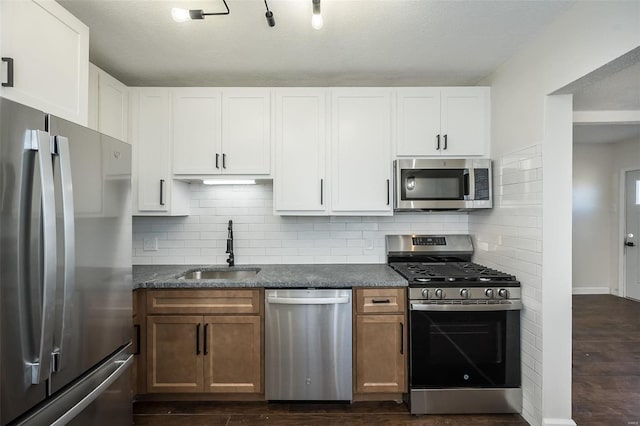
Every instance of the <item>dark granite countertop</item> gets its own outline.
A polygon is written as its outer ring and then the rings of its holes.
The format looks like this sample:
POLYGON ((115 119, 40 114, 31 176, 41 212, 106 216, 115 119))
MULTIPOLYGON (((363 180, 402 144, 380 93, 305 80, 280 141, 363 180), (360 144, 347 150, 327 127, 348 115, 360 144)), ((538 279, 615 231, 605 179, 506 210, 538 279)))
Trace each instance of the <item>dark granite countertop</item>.
POLYGON ((370 287, 374 286, 389 287, 407 286, 408 282, 385 264, 268 264, 264 265, 239 265, 231 268, 220 265, 133 265, 133 289, 150 288, 172 288, 176 289, 197 288, 228 288, 232 287, 263 288, 280 288, 284 287, 321 288, 370 287), (177 278, 186 273, 195 269, 212 270, 238 270, 257 269, 261 270, 255 275, 249 278, 223 279, 183 279, 177 278))

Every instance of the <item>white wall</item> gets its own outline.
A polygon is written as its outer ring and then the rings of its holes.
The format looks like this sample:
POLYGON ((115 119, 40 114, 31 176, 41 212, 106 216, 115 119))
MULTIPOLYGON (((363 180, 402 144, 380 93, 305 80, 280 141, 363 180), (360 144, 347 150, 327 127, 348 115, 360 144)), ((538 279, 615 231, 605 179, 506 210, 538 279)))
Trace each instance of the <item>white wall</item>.
POLYGON ((573 278, 573 294, 608 294, 613 283, 612 250, 610 234, 616 209, 613 203, 613 144, 575 144, 573 154, 573 278))
MULTIPOLYGON (((542 266, 528 260, 525 267, 536 271, 529 284, 524 284, 523 290, 530 295, 540 291, 540 302, 525 301, 525 310, 535 322, 533 329, 535 345, 533 368, 524 389, 524 418, 532 424, 558 425, 574 424, 571 420, 571 271, 567 267, 571 262, 571 102, 563 97, 555 101, 549 95, 640 45, 640 3, 635 1, 578 2, 548 27, 534 40, 480 84, 492 86, 492 157, 497 158, 531 147, 542 153, 542 234, 534 232, 532 238, 537 246, 542 245, 542 266)), ((509 216, 508 209, 513 207, 503 200, 497 200, 496 205, 483 224, 476 224, 471 216, 469 229, 473 235, 481 225, 489 241, 502 241, 503 250, 517 249, 516 243, 504 239, 498 224, 509 216)), ((487 244, 477 256, 499 264, 502 255, 487 244)), ((531 228, 516 223, 510 231, 516 235, 532 235, 531 228)), ((517 273, 516 269, 507 265, 505 271, 517 273)))
POLYGON ((186 217, 135 217, 133 224, 133 264, 215 264, 226 265, 227 256, 225 252, 228 220, 233 220, 235 260, 237 264, 261 264, 284 263, 298 264, 331 263, 386 263, 384 235, 389 234, 424 233, 435 234, 468 233, 468 215, 463 213, 435 214, 431 213, 401 214, 390 217, 296 217, 273 216, 272 197, 272 183, 258 185, 208 186, 197 184, 191 184, 191 214, 186 217), (143 245, 145 238, 150 239, 158 238, 158 251, 145 251, 143 245))
POLYGON ((621 181, 622 173, 627 170, 640 169, 640 138, 618 143, 586 144, 578 144, 574 146, 573 212, 573 248, 573 294, 619 294, 619 268, 621 264, 623 236, 620 230, 620 217, 621 213, 620 192, 623 188, 621 181))

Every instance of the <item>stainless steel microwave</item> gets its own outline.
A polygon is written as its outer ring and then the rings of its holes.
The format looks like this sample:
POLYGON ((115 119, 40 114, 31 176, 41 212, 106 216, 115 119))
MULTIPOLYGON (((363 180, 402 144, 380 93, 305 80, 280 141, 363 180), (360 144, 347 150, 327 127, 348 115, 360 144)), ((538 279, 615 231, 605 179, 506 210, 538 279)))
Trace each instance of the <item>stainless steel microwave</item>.
POLYGON ((402 159, 394 161, 395 186, 394 193, 394 210, 400 212, 409 211, 456 210, 463 211, 492 208, 492 168, 490 159, 402 159))

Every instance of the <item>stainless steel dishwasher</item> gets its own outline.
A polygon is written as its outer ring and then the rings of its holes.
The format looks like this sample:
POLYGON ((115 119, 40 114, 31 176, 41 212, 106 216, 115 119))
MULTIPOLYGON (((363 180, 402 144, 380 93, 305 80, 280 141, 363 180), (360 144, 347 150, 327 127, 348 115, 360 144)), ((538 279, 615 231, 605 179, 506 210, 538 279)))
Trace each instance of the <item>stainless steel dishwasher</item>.
POLYGON ((352 401, 352 289, 278 289, 265 291, 265 383, 267 400, 336 401, 352 401))

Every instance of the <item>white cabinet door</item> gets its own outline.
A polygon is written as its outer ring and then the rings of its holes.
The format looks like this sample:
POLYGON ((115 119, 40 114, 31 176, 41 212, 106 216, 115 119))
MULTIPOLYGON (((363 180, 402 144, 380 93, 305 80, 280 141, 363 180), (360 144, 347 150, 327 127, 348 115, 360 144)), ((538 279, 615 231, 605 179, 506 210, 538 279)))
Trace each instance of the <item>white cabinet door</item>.
POLYGON ((486 146, 488 139, 489 120, 488 115, 489 108, 488 103, 488 88, 482 87, 460 87, 456 88, 442 88, 442 114, 441 119, 442 147, 441 153, 448 156, 471 155, 485 155, 487 151, 486 146))
POLYGON ((298 214, 321 215, 328 213, 328 189, 326 175, 326 103, 327 91, 323 89, 279 89, 275 95, 275 162, 274 185, 274 211, 278 214, 298 214))
MULTIPOLYGON (((55 1, 45 0, 23 0, 21 1, 0 1, 0 39, 2 43, 0 50, 1 56, 12 58, 14 62, 14 76, 13 87, 0 87, 0 95, 82 125, 88 125, 89 28, 55 1)), ((7 82, 6 64, 2 63, 2 81, 7 82)))
POLYGON ((398 135, 396 156, 421 156, 440 155, 440 146, 439 142, 440 128, 441 92, 439 88, 409 88, 405 89, 398 89, 397 95, 398 115, 398 135))
POLYGON ((171 116, 169 90, 162 88, 146 88, 137 90, 137 100, 134 110, 134 126, 136 158, 137 164, 137 187, 138 211, 149 211, 168 212, 171 199, 170 186, 171 179, 170 166, 170 139, 171 131, 170 120, 171 116))
POLYGON ((236 175, 269 174, 271 158, 270 131, 270 93, 268 89, 254 88, 223 89, 222 136, 222 163, 223 173, 236 175))
POLYGON ((392 89, 334 89, 332 99, 332 134, 331 139, 332 175, 332 214, 365 214, 392 215, 391 194, 391 178, 392 170, 391 153, 393 133, 393 105, 391 101, 392 89))
POLYGON ((98 74, 98 131, 120 140, 127 141, 128 123, 128 87, 105 72, 100 70, 98 74))
POLYGON ((178 88, 172 90, 173 104, 173 174, 197 175, 220 174, 222 169, 221 134, 221 90, 212 88, 178 88))

